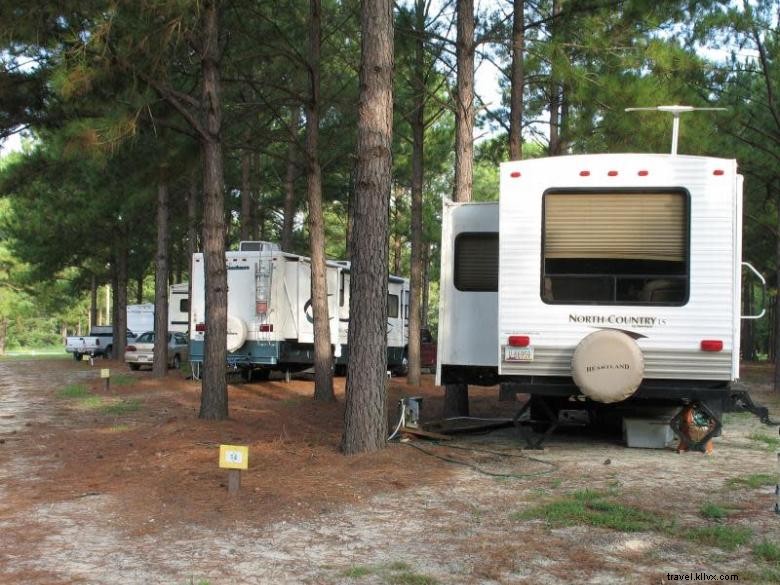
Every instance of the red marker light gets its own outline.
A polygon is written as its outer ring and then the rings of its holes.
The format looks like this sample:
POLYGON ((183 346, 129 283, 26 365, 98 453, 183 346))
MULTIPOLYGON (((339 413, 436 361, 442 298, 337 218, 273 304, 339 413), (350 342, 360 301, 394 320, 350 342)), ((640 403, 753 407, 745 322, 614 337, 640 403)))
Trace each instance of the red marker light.
POLYGON ((195 331, 201 333, 206 331, 206 327, 205 323, 197 323, 195 327, 195 331))
POLYGON ((579 174, 584 177, 590 176, 590 171, 588 170, 581 170, 579 174))
POLYGON ((717 169, 713 171, 713 175, 718 176, 723 176, 725 173, 725 171, 721 169, 717 169))
POLYGON ((264 324, 260 325, 259 330, 261 332, 273 332, 273 324, 264 324))
POLYGON ((607 173, 610 177, 618 176, 618 171, 614 170, 612 170, 607 173))
POLYGON ((510 177, 514 178, 518 178, 521 177, 521 172, 517 171, 514 171, 510 173, 510 177))
POLYGON ((515 347, 526 347, 530 345, 530 337, 522 335, 513 335, 508 337, 508 345, 515 347))
POLYGON ((650 173, 646 170, 640 170, 639 172, 638 170, 638 175, 641 176, 648 176, 649 174, 650 173))
POLYGON ((702 351, 717 352, 722 351, 723 347, 723 340, 702 340, 700 346, 702 351))

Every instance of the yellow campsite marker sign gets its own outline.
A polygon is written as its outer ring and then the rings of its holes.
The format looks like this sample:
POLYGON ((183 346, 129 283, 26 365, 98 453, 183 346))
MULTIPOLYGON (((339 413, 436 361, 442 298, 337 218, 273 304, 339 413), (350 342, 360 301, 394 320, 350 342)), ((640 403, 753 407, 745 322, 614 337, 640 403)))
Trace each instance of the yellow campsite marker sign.
POLYGON ((110 370, 108 369, 101 369, 100 372, 100 376, 103 380, 104 379, 110 378, 110 370))
POLYGON ((248 469, 248 446, 224 445, 220 445, 219 463, 219 467, 228 469, 228 492, 231 496, 237 494, 240 488, 241 476, 241 470, 248 469))
POLYGON ((248 446, 224 445, 220 445, 219 462, 219 467, 229 469, 248 469, 248 446))

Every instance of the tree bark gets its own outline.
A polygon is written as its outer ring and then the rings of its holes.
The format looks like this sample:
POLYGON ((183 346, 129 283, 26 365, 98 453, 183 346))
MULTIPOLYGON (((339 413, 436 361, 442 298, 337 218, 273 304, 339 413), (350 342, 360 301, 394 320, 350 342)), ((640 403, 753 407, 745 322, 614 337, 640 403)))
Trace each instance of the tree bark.
POLYGON ((457 71, 457 98, 455 104, 456 126, 454 200, 460 202, 470 201, 472 196, 473 172, 474 89, 474 56, 475 52, 474 37, 474 0, 457 0, 457 30, 456 49, 457 71))
MULTIPOLYGON (((460 202, 470 201, 472 194, 473 168, 473 155, 474 93, 473 85, 474 75, 474 11, 473 0, 457 0, 457 12, 458 16, 456 49, 458 93, 456 103, 456 158, 454 200, 460 202)), ((468 385, 448 385, 445 389, 444 416, 468 415, 468 385)))
MULTIPOLYGON (((240 218, 241 223, 240 228, 240 240, 247 241, 251 239, 252 216, 252 196, 250 180, 251 180, 251 161, 250 154, 247 150, 243 150, 241 157, 241 192, 240 203, 241 205, 240 218)), ((248 134, 245 139, 248 144, 249 140, 248 134)))
POLYGON ((90 312, 89 316, 90 320, 89 325, 89 329, 99 324, 98 323, 98 288, 96 276, 93 273, 91 277, 90 296, 90 312))
POLYGON ((524 27, 524 12, 525 0, 513 0, 514 9, 512 39, 511 89, 510 100, 509 160, 519 160, 523 159, 522 146, 522 126, 524 102, 524 48, 525 44, 524 27))
POLYGON ((292 108, 290 114, 290 141, 288 147, 284 185, 283 223, 281 237, 281 246, 282 250, 290 252, 292 248, 293 222, 296 210, 295 199, 295 184, 296 166, 295 162, 296 148, 295 137, 298 132, 298 125, 300 116, 298 108, 292 108))
POLYGON ((425 107, 426 102, 424 41, 425 23, 425 0, 417 0, 415 4, 415 60, 413 77, 414 95, 414 102, 412 118, 412 169, 411 192, 411 248, 410 271, 410 295, 408 333, 408 347, 407 354, 408 360, 407 383, 414 386, 419 386, 421 381, 421 297, 423 265, 422 254, 423 239, 422 226, 422 205, 424 170, 425 107))
POLYGON ((8 325, 8 318, 4 316, 0 318, 0 356, 5 355, 7 339, 8 325))
POLYGON ((331 347, 325 250, 325 233, 322 196, 322 181, 318 150, 319 135, 320 77, 321 11, 320 0, 310 0, 309 41, 309 71, 310 91, 306 111, 307 190, 309 210, 309 226, 311 257, 311 294, 314 325, 314 367, 315 381, 314 400, 329 401, 335 400, 333 389, 333 357, 331 347))
MULTIPOLYGON (((560 121, 561 89, 559 84, 557 67, 556 66, 556 56, 553 51, 551 58, 550 90, 550 128, 549 151, 549 156, 555 156, 560 154, 560 121)), ((561 0, 553 0, 552 7, 552 22, 550 26, 553 43, 553 50, 555 50, 555 42, 560 42, 559 35, 556 30, 559 28, 559 17, 561 10, 561 0)))
POLYGON ((347 454, 375 451, 385 447, 387 432, 386 376, 387 358, 386 330, 387 324, 388 217, 391 182, 392 123, 393 113, 393 4, 391 0, 364 0, 361 7, 361 47, 360 92, 358 110, 358 159, 354 209, 355 218, 352 236, 352 251, 348 372, 344 431, 341 448, 347 454))
POLYGON ((201 136, 203 171, 203 236, 205 283, 206 327, 201 399, 199 418, 219 420, 228 418, 228 398, 225 372, 227 352, 226 346, 227 332, 227 283, 225 253, 225 227, 224 194, 221 125, 222 117, 220 91, 218 9, 217 0, 204 0, 202 11, 203 40, 201 68, 205 131, 201 136))
POLYGON ((155 334, 153 364, 152 368, 154 377, 161 378, 167 376, 168 362, 168 284, 169 262, 168 254, 169 242, 169 200, 168 187, 165 182, 160 182, 158 186, 157 201, 157 244, 155 278, 155 299, 154 328, 155 334))
POLYGON ((115 317, 113 331, 114 331, 113 344, 113 355, 114 359, 123 360, 125 351, 127 339, 127 300, 128 278, 128 236, 125 228, 121 228, 119 232, 119 243, 117 247, 116 285, 114 295, 115 299, 114 306, 114 313, 115 317))

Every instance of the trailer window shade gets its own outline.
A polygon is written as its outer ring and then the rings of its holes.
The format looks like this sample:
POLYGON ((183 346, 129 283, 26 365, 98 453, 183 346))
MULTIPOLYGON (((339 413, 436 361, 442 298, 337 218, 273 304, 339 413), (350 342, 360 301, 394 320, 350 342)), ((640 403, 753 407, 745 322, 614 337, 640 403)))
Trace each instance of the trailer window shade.
POLYGON ((474 232, 472 233, 462 233, 457 236, 455 242, 455 251, 454 280, 455 286, 458 290, 470 292, 489 292, 498 290, 498 232, 474 232))
POLYGON ((389 294, 387 296, 388 314, 388 318, 398 318, 399 314, 399 295, 389 294))
POLYGON ((181 299, 179 305, 179 311, 183 313, 189 312, 189 299, 181 299))
POLYGON ((545 231, 544 250, 545 258, 589 258, 676 261, 683 261, 686 253, 686 212, 684 195, 679 192, 659 192, 655 193, 548 193, 545 197, 545 231))

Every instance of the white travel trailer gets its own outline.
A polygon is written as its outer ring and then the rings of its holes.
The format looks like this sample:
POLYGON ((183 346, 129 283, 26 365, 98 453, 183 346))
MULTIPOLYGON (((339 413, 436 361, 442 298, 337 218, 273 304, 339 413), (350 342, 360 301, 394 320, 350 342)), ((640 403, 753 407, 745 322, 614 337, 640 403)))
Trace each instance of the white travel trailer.
POLYGON ((144 332, 154 330, 154 315, 155 305, 152 303, 127 305, 127 329, 137 336, 144 332))
POLYGON ((499 203, 444 203, 437 384, 515 384, 518 391, 531 394, 548 412, 602 404, 640 401, 672 406, 692 402, 704 403, 717 417, 732 394, 739 372, 739 335, 740 331, 742 180, 734 160, 703 157, 654 154, 571 155, 501 164, 499 203))
POLYGON ((168 310, 168 330, 171 332, 177 332, 186 333, 189 329, 189 282, 173 284, 169 287, 168 310))
MULTIPOLYGON (((314 333, 311 300, 311 259, 280 251, 278 244, 266 242, 241 242, 238 251, 226 252, 228 287, 228 366, 242 370, 248 379, 255 373, 264 378, 272 370, 294 371, 312 367, 314 333)), ((327 261, 327 276, 331 340, 337 368, 342 369, 348 358, 347 332, 349 320, 350 264, 343 261, 327 261)), ((388 287, 388 369, 400 371, 406 366, 408 303, 409 280, 390 275, 388 287)), ((190 358, 195 372, 199 371, 203 360, 205 327, 204 272, 203 254, 193 255, 190 327, 190 358)))

